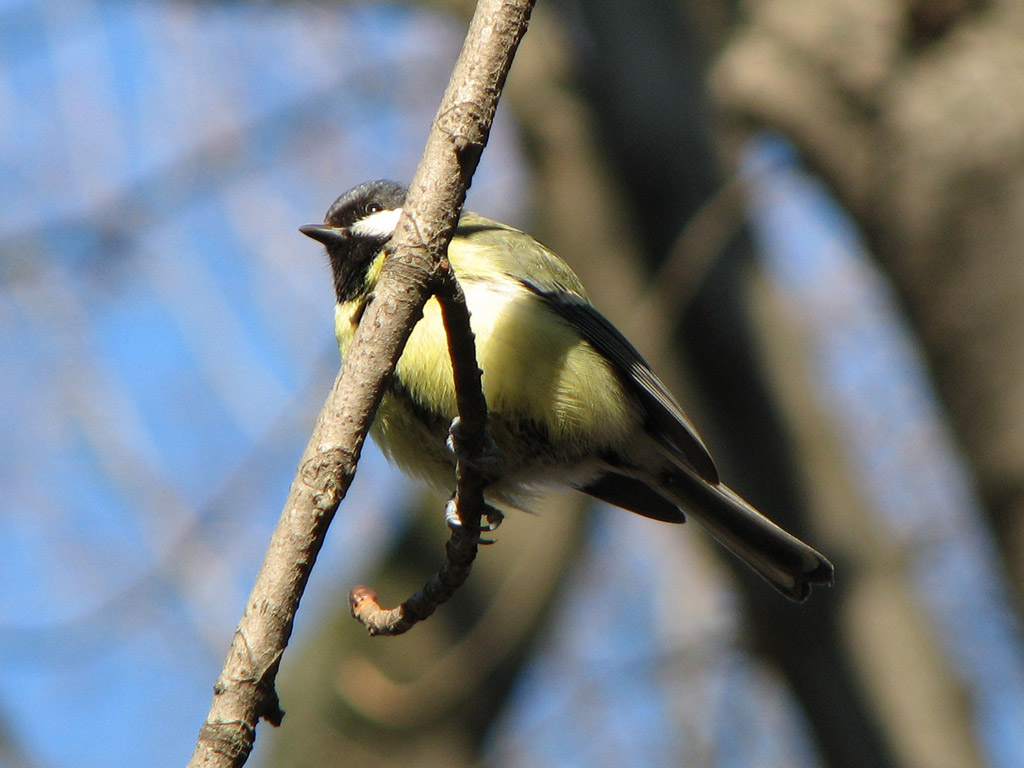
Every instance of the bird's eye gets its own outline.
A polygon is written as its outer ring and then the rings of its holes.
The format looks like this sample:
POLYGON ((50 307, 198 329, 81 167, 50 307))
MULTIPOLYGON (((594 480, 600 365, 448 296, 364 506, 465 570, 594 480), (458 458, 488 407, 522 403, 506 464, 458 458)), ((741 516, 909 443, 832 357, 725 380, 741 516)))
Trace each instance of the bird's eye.
POLYGON ((381 212, 383 208, 380 204, 374 203, 370 203, 367 207, 367 214, 373 214, 381 212))

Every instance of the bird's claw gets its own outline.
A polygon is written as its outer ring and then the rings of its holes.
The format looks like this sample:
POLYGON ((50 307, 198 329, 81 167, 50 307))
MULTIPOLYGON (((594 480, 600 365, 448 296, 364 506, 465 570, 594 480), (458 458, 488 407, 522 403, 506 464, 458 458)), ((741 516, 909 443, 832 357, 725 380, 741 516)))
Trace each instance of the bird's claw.
POLYGON ((468 449, 466 429, 460 416, 456 416, 450 424, 448 437, 446 441, 446 446, 456 457, 460 461, 470 465, 478 472, 484 475, 486 469, 495 465, 500 457, 500 451, 489 436, 485 434, 486 443, 479 452, 473 453, 468 449))
MULTIPOLYGON (((478 525, 476 528, 478 544, 485 545, 494 543, 494 539, 483 538, 478 534, 485 533, 490 533, 496 530, 504 519, 504 515, 497 508, 484 503, 483 514, 487 521, 486 525, 478 525)), ((453 497, 445 504, 445 522, 451 530, 464 530, 465 526, 460 515, 457 500, 453 497)))
POLYGON ((485 532, 495 532, 504 520, 504 514, 498 509, 485 503, 483 512, 488 524, 481 526, 481 530, 485 532))

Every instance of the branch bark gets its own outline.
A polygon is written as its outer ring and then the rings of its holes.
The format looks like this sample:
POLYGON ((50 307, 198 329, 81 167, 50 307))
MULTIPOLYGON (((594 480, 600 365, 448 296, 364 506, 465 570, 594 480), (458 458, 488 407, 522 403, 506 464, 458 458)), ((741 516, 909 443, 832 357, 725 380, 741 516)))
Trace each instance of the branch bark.
POLYGON ((501 91, 513 57, 526 28, 534 0, 480 0, 433 126, 376 290, 301 459, 285 505, 214 690, 214 699, 188 766, 241 766, 251 753, 259 718, 278 725, 283 717, 275 689, 276 675, 293 626, 295 612, 330 522, 353 479, 361 449, 389 376, 430 293, 451 279, 445 253, 475 168, 485 145, 501 91))

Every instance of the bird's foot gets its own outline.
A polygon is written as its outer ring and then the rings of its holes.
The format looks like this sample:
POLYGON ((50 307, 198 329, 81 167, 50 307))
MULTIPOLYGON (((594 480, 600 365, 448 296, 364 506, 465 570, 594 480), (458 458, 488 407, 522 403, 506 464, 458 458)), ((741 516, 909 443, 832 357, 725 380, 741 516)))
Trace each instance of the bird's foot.
MULTIPOLYGON (((503 512, 490 505, 484 503, 483 514, 488 523, 476 526, 477 544, 485 545, 494 543, 493 539, 484 538, 478 534, 494 532, 500 525, 504 518, 503 512)), ((450 530, 462 530, 466 527, 461 517, 456 499, 452 497, 445 504, 445 521, 450 530)))
POLYGON ((470 438, 460 416, 455 416, 450 425, 446 446, 456 457, 460 461, 469 465, 480 474, 487 475, 487 469, 494 466, 500 460, 500 451, 489 435, 485 433, 486 443, 480 450, 475 452, 470 450, 470 438))

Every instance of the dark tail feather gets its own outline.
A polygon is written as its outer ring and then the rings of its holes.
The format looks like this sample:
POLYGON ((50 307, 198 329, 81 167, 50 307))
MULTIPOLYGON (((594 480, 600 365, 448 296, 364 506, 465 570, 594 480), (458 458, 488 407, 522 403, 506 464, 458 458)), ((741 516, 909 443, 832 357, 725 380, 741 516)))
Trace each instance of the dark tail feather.
POLYGON ((815 550, 770 521, 724 484, 712 485, 681 468, 671 484, 663 485, 663 491, 725 547, 738 556, 780 592, 796 602, 802 602, 809 596, 812 585, 833 585, 833 565, 815 550))

